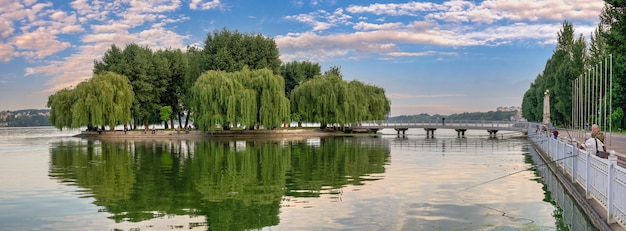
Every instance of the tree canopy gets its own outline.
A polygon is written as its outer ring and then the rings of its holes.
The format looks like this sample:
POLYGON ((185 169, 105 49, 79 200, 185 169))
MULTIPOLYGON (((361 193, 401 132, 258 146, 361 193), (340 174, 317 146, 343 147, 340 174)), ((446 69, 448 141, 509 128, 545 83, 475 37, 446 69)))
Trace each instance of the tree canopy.
POLYGON ((323 75, 318 76, 304 82, 293 90, 290 96, 294 113, 304 122, 320 122, 324 128, 327 124, 336 124, 343 126, 361 121, 372 120, 384 120, 390 111, 390 102, 384 93, 384 89, 354 80, 350 82, 346 82, 342 78, 338 68, 331 68, 332 71, 328 71, 323 75))
POLYGON ((232 72, 241 70, 245 67, 252 69, 262 69, 267 68, 271 70, 276 74, 280 74, 280 68, 281 62, 279 58, 279 52, 276 44, 274 40, 266 37, 261 34, 255 34, 241 33, 236 30, 230 31, 225 28, 220 31, 216 31, 208 34, 204 42, 203 52, 204 56, 203 68, 205 71, 210 70, 232 72))
POLYGON ((134 97, 131 85, 126 77, 112 72, 102 72, 90 79, 77 85, 75 89, 64 89, 50 96, 48 100, 47 106, 51 108, 50 117, 50 122, 56 127, 60 129, 65 128, 78 128, 82 126, 94 127, 103 126, 108 126, 112 129, 117 125, 130 122, 131 118, 130 110, 134 97))
POLYGON ((524 117, 532 121, 540 121, 542 116, 543 92, 547 90, 551 92, 551 118, 558 125, 574 125, 582 118, 572 118, 573 110, 583 110, 585 123, 600 121, 600 113, 614 119, 611 126, 615 128, 623 128, 625 123, 623 113, 626 103, 626 72, 626 10, 626 2, 614 0, 605 0, 605 6, 600 16, 601 21, 591 36, 588 44, 581 35, 574 40, 573 25, 567 21, 563 23, 563 28, 558 34, 557 45, 553 54, 546 63, 545 69, 536 78, 524 95, 522 104, 524 117), (572 85, 577 83, 576 88, 585 90, 573 91, 572 85), (578 95, 572 100, 572 94, 578 95))
MULTIPOLYGON (((612 54, 613 64, 612 68, 613 78, 613 101, 612 99, 614 112, 621 113, 626 109, 626 9, 626 2, 619 0, 605 0, 605 6, 600 16, 601 21, 599 27, 601 29, 599 35, 597 37, 601 44, 604 43, 607 51, 603 54, 612 54)), ((626 125, 625 116, 617 116, 622 119, 615 122, 615 127, 623 128, 626 125)), ((602 45, 599 49, 603 49, 602 45)))
MULTIPOLYGON (((112 78, 105 83, 95 77, 71 90, 67 89, 60 91, 50 97, 47 105, 56 109, 50 119, 57 127, 96 126, 114 126, 120 123, 128 123, 128 115, 133 122, 132 129, 143 123, 145 130, 150 125, 169 119, 173 128, 175 118, 181 127, 184 119, 186 128, 190 120, 203 131, 211 131, 220 126, 225 130, 233 127, 274 129, 291 120, 340 124, 347 124, 363 120, 385 119, 391 108, 382 88, 356 81, 345 82, 339 67, 333 66, 321 76, 321 65, 307 61, 294 61, 282 64, 275 41, 260 34, 249 34, 224 29, 207 34, 203 47, 188 46, 185 51, 178 49, 152 50, 148 47, 132 43, 122 48, 112 45, 99 60, 94 61, 93 72, 95 76, 117 74, 126 80, 112 78), (130 86, 130 115, 122 114, 120 107, 128 107, 128 101, 121 101, 117 98, 105 98, 113 94, 109 85, 121 86, 122 81, 130 86), (299 87, 303 87, 292 101, 287 97, 299 87), (161 113, 162 108, 171 108, 171 113, 161 113), (105 92, 105 96, 98 95, 99 90, 105 92)), ((126 88, 121 94, 129 95, 126 88)))
POLYGON ((191 106, 194 122, 201 131, 214 131, 218 125, 227 130, 232 126, 239 126, 250 129, 258 125, 268 128, 278 127, 281 123, 289 121, 289 101, 284 95, 284 84, 282 76, 274 75, 270 69, 253 70, 245 69, 237 72, 209 71, 201 75, 191 89, 191 106))

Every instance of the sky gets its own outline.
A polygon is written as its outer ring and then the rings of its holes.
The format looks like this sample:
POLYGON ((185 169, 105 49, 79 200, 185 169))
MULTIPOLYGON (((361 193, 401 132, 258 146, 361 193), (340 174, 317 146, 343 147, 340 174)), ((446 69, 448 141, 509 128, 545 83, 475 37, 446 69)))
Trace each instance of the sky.
POLYGON ((154 50, 202 45, 208 33, 223 29, 236 30, 242 33, 262 34, 275 40, 283 62, 306 60, 319 63, 324 71, 333 66, 340 67, 345 80, 357 80, 384 88, 387 96, 391 101, 391 116, 426 113, 448 115, 453 113, 494 111, 501 106, 520 106, 524 93, 539 74, 554 51, 557 35, 565 19, 573 24, 576 34, 588 38, 597 25, 604 3, 600 0, 564 0, 400 1, 364 0, 355 1, 333 0, 288 0, 282 1, 234 0, 0 0, 0 110, 39 109, 46 107, 48 96, 61 89, 73 86, 91 77, 94 60, 98 60, 112 44, 123 47, 130 43, 148 46, 154 50))

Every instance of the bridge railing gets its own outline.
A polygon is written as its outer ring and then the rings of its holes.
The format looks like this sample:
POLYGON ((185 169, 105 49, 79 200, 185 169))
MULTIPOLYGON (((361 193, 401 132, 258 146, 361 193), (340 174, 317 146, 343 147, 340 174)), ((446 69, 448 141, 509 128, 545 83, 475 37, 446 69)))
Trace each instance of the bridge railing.
POLYGON ((428 126, 439 127, 446 126, 469 127, 477 127, 484 128, 482 127, 497 128, 518 128, 522 129, 527 127, 526 122, 506 121, 496 121, 474 120, 426 120, 404 121, 393 121, 380 120, 376 121, 364 121, 359 123, 354 126, 357 127, 369 127, 373 128, 378 127, 400 127, 404 126, 408 127, 421 126, 428 126))
POLYGON ((617 223, 626 229, 626 170, 617 164, 617 157, 614 152, 606 159, 601 158, 584 150, 579 148, 579 144, 574 141, 561 138, 557 139, 553 138, 549 132, 537 131, 531 128, 539 124, 529 124, 528 131, 528 137, 538 146, 569 176, 572 183, 577 183, 584 189, 586 198, 595 200, 606 209, 607 223, 617 223))

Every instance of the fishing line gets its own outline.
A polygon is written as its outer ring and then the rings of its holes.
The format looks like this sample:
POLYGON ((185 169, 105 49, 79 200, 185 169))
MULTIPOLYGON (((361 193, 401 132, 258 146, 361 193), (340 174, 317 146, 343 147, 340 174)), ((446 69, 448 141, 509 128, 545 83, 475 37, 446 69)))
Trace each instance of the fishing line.
MULTIPOLYGON (((502 176, 486 181, 471 186, 461 190, 461 191, 465 191, 478 186, 482 185, 501 179, 517 174, 523 172, 536 168, 546 166, 553 163, 567 159, 578 156, 578 154, 570 156, 569 156, 554 160, 546 162, 542 164, 532 165, 529 168, 511 173, 502 176)), ((573 152, 569 152, 566 154, 570 154, 573 152)))
MULTIPOLYGON (((578 156, 578 154, 558 159, 546 162, 542 164, 538 164, 532 165, 526 169, 507 174, 493 179, 476 184, 461 190, 460 193, 466 192, 470 189, 501 179, 523 172, 541 167, 546 166, 553 163, 567 159, 578 156)), ((480 207, 500 213, 500 215, 508 218, 512 220, 524 220, 529 222, 525 225, 535 224, 535 221, 531 219, 522 217, 516 217, 508 215, 506 211, 485 205, 470 202, 465 199, 461 195, 460 199, 465 202, 480 207)), ((542 228, 549 228, 553 229, 555 228, 542 226, 542 228)), ((568 152, 569 155, 573 152, 568 152)))

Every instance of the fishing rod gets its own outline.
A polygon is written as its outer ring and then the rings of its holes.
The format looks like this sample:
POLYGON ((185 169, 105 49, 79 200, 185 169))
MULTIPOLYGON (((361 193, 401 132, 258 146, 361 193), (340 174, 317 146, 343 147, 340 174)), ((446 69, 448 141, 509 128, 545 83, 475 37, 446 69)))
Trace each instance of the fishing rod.
MULTIPOLYGON (((486 181, 476 184, 461 190, 461 191, 465 191, 475 187, 483 185, 494 181, 508 177, 522 172, 528 171, 529 169, 541 167, 546 166, 553 163, 567 159, 578 156, 578 154, 574 154, 576 155, 569 156, 546 162, 542 164, 535 165, 531 165, 530 168, 529 168, 511 173, 502 176, 486 181)), ((573 152, 569 152, 566 154, 570 154, 573 152)))

